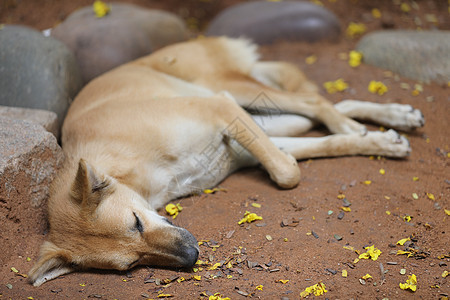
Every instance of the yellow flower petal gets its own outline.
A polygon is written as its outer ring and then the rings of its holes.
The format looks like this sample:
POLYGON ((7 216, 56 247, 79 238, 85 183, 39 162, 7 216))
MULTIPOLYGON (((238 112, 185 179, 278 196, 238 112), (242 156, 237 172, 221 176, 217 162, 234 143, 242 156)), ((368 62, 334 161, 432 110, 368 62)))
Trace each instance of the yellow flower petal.
POLYGON ((93 11, 94 11, 97 18, 101 18, 108 14, 110 11, 110 7, 105 3, 101 1, 97 0, 93 3, 93 11))
POLYGON ((238 223, 239 225, 246 222, 249 223, 250 223, 257 220, 262 220, 263 218, 254 213, 249 213, 251 212, 246 211, 244 215, 244 218, 239 221, 238 223))
POLYGON ((450 210, 444 209, 445 214, 450 216, 450 210))
POLYGON ((317 56, 315 55, 310 55, 312 56, 308 56, 305 60, 306 64, 310 65, 315 63, 317 60, 317 56))
POLYGON ((217 263, 215 264, 208 269, 209 270, 214 270, 221 266, 221 263, 217 263))
POLYGON ((349 54, 349 60, 348 62, 351 67, 356 67, 360 65, 361 64, 362 56, 363 58, 362 53, 354 50, 351 50, 349 54))
POLYGON ((193 278, 194 280, 201 281, 201 275, 194 275, 193 278))
POLYGON ((408 255, 408 257, 412 256, 413 255, 412 252, 408 251, 398 250, 396 255, 406 255, 404 254, 408 255))
POLYGON ((369 84, 368 89, 370 93, 382 95, 388 91, 388 89, 386 85, 379 81, 371 81, 369 84))
POLYGON ((177 279, 177 282, 180 283, 186 280, 184 277, 181 277, 177 279))
POLYGON ((183 209, 179 203, 175 205, 176 204, 168 203, 165 208, 167 213, 173 217, 173 219, 175 219, 180 211, 183 209))
POLYGON ((417 287, 417 280, 416 275, 412 274, 411 276, 408 276, 408 278, 406 281, 406 283, 401 283, 399 284, 400 288, 404 290, 409 289, 414 292, 416 291, 417 287))
POLYGON ((348 274, 347 270, 343 269, 342 272, 342 277, 346 278, 348 275, 348 274))
POLYGON ((378 19, 381 18, 381 13, 379 9, 375 8, 373 8, 371 12, 373 17, 378 19))
POLYGON ((359 35, 361 35, 366 31, 366 27, 364 24, 360 23, 358 23, 350 22, 346 30, 347 37, 348 36, 352 38, 353 38, 359 35))
POLYGON ((403 246, 406 241, 410 241, 411 240, 409 237, 407 238, 402 239, 397 242, 397 245, 399 245, 403 246))
POLYGON ((251 206, 257 208, 261 208, 261 204, 257 203, 252 203, 251 206))
POLYGON ((263 285, 259 285, 257 286, 256 286, 255 290, 259 290, 262 291, 263 289, 263 285))
POLYGON ((351 208, 349 207, 340 207, 340 209, 346 212, 351 212, 351 208))
POLYGON ((407 12, 406 13, 410 11, 411 9, 411 8, 408 3, 403 2, 403 4, 402 2, 400 8, 403 12, 407 12))
POLYGON ((214 188, 212 189, 205 189, 204 188, 203 193, 208 194, 213 194, 217 192, 222 191, 226 192, 227 190, 224 188, 214 188))
POLYGON ((325 285, 321 282, 318 283, 312 286, 308 287, 303 291, 300 294, 301 297, 304 298, 310 295, 311 294, 315 294, 313 295, 318 296, 322 295, 327 292, 325 285))
POLYGON ((412 218, 411 216, 407 215, 406 215, 402 217, 404 221, 409 222, 411 222, 412 218))
POLYGON ((435 198, 433 194, 431 193, 426 193, 428 198, 431 200, 435 201, 435 198))
POLYGON ((209 296, 208 300, 232 300, 228 297, 222 297, 220 293, 216 293, 213 295, 209 296))
POLYGON ((348 84, 341 78, 340 78, 335 81, 329 81, 324 83, 323 85, 329 94, 334 94, 334 93, 346 90, 348 88, 348 84))
POLYGON ((289 282, 289 280, 286 280, 280 279, 275 282, 281 282, 279 283, 285 284, 289 282))
POLYGON ((367 250, 366 252, 359 255, 359 259, 369 259, 369 258, 375 261, 376 260, 378 259, 382 252, 378 249, 374 247, 374 245, 371 246, 363 248, 367 250))
POLYGON ((382 176, 383 175, 385 174, 385 170, 384 169, 380 169, 379 172, 382 176))
POLYGON ((348 245, 344 245, 346 246, 343 246, 343 248, 348 250, 353 251, 359 255, 359 251, 353 247, 348 245))
POLYGON ((443 278, 446 278, 449 274, 450 273, 446 270, 444 271, 443 272, 441 275, 443 278))
POLYGON ((367 274, 363 276, 362 279, 367 280, 367 279, 371 279, 373 277, 369 274, 367 274))

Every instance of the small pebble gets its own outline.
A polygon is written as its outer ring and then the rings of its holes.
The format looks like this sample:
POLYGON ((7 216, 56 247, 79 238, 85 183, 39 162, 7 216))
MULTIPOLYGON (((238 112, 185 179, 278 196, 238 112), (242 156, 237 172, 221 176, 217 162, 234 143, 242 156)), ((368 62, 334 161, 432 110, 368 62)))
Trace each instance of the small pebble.
POLYGON ((337 274, 337 271, 333 269, 327 268, 324 270, 334 275, 337 274))
POLYGON ((334 233, 334 238, 339 241, 341 241, 343 239, 342 236, 335 234, 334 233))
POLYGON ((366 281, 364 279, 360 278, 359 280, 362 285, 365 285, 366 283, 366 281))
POLYGON ((348 198, 344 198, 343 201, 343 206, 346 207, 352 206, 351 205, 351 203, 346 199, 348 198))
POLYGON ((401 275, 405 275, 406 273, 406 269, 401 269, 400 272, 401 275))
POLYGON ((339 220, 343 219, 343 218, 345 214, 342 210, 338 215, 337 217, 339 220))
POLYGON ((328 215, 332 215, 333 213, 332 209, 331 211, 330 209, 328 212, 328 215))
POLYGON ((387 265, 396 265, 399 263, 395 262, 386 262, 387 265))
POLYGON ((319 238, 318 234, 311 230, 311 234, 317 239, 319 238))
POLYGON ((276 269, 272 269, 268 271, 270 272, 277 272, 281 270, 277 268, 276 269))

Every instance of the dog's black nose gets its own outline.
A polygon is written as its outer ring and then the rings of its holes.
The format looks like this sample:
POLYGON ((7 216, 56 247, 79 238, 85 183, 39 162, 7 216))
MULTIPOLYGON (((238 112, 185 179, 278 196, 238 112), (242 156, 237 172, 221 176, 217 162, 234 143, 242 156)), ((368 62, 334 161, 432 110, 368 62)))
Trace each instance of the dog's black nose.
POLYGON ((193 235, 187 230, 182 228, 178 228, 180 235, 180 239, 177 248, 177 255, 180 259, 181 267, 190 267, 194 266, 197 261, 199 254, 199 250, 197 241, 193 235))
POLYGON ((199 253, 199 252, 198 248, 194 247, 190 247, 185 250, 185 265, 186 267, 190 267, 194 266, 198 259, 199 253))

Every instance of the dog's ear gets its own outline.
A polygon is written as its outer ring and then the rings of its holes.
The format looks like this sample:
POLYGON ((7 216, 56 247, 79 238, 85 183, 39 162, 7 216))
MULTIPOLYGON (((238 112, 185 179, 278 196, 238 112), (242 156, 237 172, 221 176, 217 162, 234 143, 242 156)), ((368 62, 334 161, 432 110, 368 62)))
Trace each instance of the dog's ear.
POLYGON ((81 205, 82 210, 90 212, 95 210, 102 199, 108 194, 112 192, 111 178, 99 172, 91 165, 83 159, 80 159, 77 173, 74 181, 72 185, 70 194, 77 203, 81 205))
POLYGON ((61 275, 69 273, 75 270, 71 266, 71 256, 69 252, 58 247, 52 243, 47 240, 41 247, 40 256, 38 261, 28 273, 28 277, 30 281, 34 286, 38 286, 61 275))

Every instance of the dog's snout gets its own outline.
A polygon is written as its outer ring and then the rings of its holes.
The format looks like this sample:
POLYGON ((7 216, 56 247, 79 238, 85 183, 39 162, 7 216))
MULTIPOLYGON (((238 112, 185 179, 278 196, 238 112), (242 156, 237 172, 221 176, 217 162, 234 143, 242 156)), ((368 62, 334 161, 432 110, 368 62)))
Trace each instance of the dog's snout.
POLYGON ((190 232, 185 229, 180 228, 181 244, 179 248, 179 256, 182 260, 182 266, 185 267, 192 267, 197 261, 199 254, 199 249, 198 244, 196 239, 190 232))
POLYGON ((194 247, 190 246, 192 247, 188 247, 185 251, 185 257, 184 255, 185 261, 184 266, 186 267, 190 267, 194 266, 198 259, 199 253, 199 252, 198 248, 194 247))

